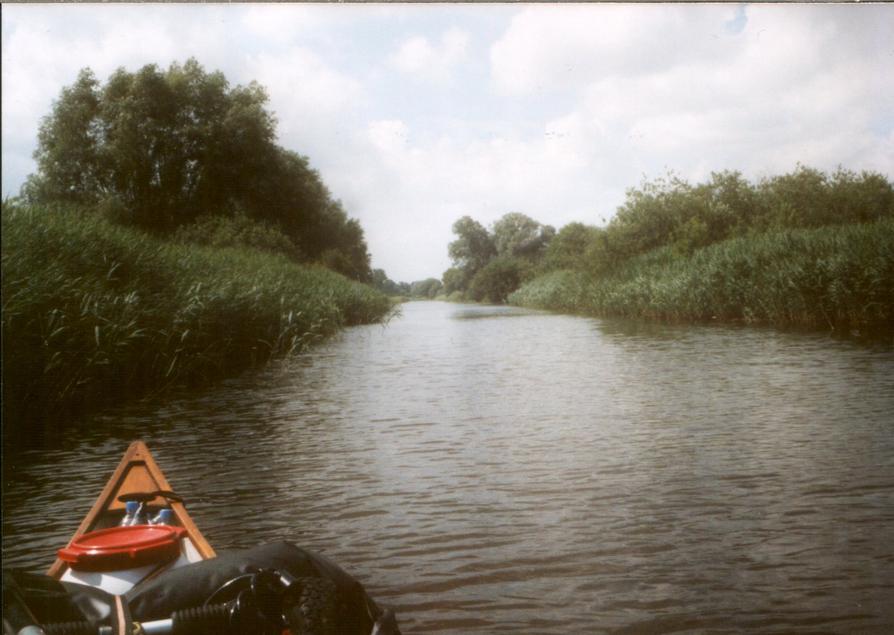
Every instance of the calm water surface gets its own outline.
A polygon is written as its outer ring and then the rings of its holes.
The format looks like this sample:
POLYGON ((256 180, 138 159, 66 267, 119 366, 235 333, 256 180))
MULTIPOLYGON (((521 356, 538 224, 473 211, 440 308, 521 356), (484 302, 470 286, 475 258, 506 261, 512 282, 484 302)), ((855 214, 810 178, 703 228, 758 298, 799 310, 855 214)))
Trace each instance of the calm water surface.
POLYGON ((143 403, 103 415, 6 465, 3 508, 3 564, 41 569, 51 562, 53 550, 66 542, 132 438, 144 438, 213 545, 223 549, 283 538, 325 553, 364 582, 376 598, 397 608, 404 633, 893 632, 894 628, 894 351, 816 336, 747 329, 640 326, 503 308, 412 302, 388 325, 352 329, 298 359, 240 378, 206 392, 143 403))

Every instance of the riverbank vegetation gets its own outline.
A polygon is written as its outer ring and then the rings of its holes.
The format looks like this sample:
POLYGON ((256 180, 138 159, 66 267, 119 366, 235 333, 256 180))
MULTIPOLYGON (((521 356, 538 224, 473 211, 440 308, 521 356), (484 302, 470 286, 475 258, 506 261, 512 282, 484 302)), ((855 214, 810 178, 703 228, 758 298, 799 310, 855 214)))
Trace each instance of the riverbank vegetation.
POLYGON ((8 430, 21 421, 54 416, 64 419, 98 406, 120 401, 171 385, 203 384, 280 355, 296 351, 343 326, 381 320, 392 307, 388 299, 373 289, 322 267, 297 264, 284 255, 244 246, 209 247, 164 240, 135 228, 116 225, 92 210, 4 205, 2 210, 3 384, 4 424, 8 430))
POLYGON ((61 203, 95 207, 116 223, 139 228, 157 235, 208 244, 224 244, 238 234, 253 233, 268 246, 274 237, 280 251, 297 262, 319 263, 356 280, 371 282, 369 256, 362 228, 333 197, 307 158, 276 144, 275 117, 266 109, 267 95, 259 84, 231 87, 221 72, 207 73, 194 59, 162 70, 152 64, 132 73, 120 68, 102 86, 89 69, 82 70, 73 86, 65 87, 40 127, 36 157, 38 170, 24 185, 21 198, 31 204, 61 203))
POLYGON ((513 304, 577 313, 679 321, 721 321, 836 330, 890 328, 894 321, 894 219, 888 218, 865 224, 771 232, 757 236, 733 238, 685 255, 667 246, 630 260, 601 277, 566 269, 554 271, 533 280, 508 297, 513 304))
POLYGON ((276 145, 275 117, 266 109, 266 94, 257 83, 232 87, 221 73, 207 73, 194 59, 162 70, 152 64, 132 73, 120 68, 102 86, 88 68, 56 100, 38 133, 37 172, 29 177, 19 197, 3 203, 3 415, 7 432, 25 420, 54 418, 60 422, 87 410, 173 385, 204 383, 301 348, 343 326, 380 320, 390 311, 393 302, 372 287, 370 260, 362 228, 332 196, 306 157, 276 145))
POLYGON ((388 278, 384 270, 375 268, 372 273, 374 287, 380 291, 391 297, 403 300, 430 300, 436 298, 442 289, 442 282, 436 278, 429 278, 411 282, 396 282, 388 278))
MULTIPOLYGON (((464 297, 569 312, 680 321, 726 321, 783 326, 842 329, 890 329, 894 317, 894 189, 886 177, 872 173, 856 174, 842 169, 830 175, 802 167, 789 174, 750 183, 737 173, 716 173, 705 183, 694 185, 677 178, 660 179, 629 190, 625 202, 605 228, 572 223, 551 236, 548 228, 540 228, 541 242, 537 250, 526 254, 498 252, 495 225, 492 233, 470 219, 460 220, 454 229, 459 238, 449 247, 456 266, 444 274, 445 286, 454 279, 464 297)), ((534 236, 531 224, 526 235, 534 236)))

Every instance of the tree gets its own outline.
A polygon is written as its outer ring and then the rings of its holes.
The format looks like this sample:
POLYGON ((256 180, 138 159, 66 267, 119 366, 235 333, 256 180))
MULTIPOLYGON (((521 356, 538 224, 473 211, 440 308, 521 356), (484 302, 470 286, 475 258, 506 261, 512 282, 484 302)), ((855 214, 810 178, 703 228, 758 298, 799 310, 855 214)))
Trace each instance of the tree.
POLYGON ((573 269, 582 267, 585 261, 585 255, 595 241, 597 235, 603 230, 577 222, 573 222, 563 227, 549 243, 544 256, 544 266, 547 270, 566 269, 573 269))
POLYGON ((536 265, 541 261, 546 249, 556 232, 552 226, 542 224, 521 213, 508 213, 495 223, 490 233, 479 223, 467 215, 455 222, 452 229, 458 238, 449 244, 449 254, 455 265, 443 273, 444 290, 448 295, 458 291, 467 292, 475 300, 488 299, 493 302, 504 302, 507 295, 532 274, 536 265))
POLYGON ((441 281, 435 278, 429 278, 427 279, 413 282, 410 286, 410 296, 433 299, 441 289, 442 285, 441 281))
POLYGON ((463 270, 468 280, 476 272, 487 264, 492 257, 497 253, 494 243, 484 226, 467 215, 454 222, 453 231, 458 237, 448 245, 448 252, 456 267, 463 270))
POLYGON ((102 87, 88 68, 82 71, 73 85, 63 89, 50 114, 42 121, 35 155, 39 171, 27 183, 22 194, 32 202, 64 201, 94 205, 112 199, 126 212, 123 220, 165 234, 198 218, 217 215, 243 215, 281 230, 308 260, 332 263, 335 268, 358 280, 370 279, 369 258, 363 232, 356 220, 350 219, 303 156, 276 146, 275 118, 266 110, 267 94, 258 83, 231 87, 221 72, 208 73, 192 58, 182 65, 172 64, 165 72, 150 64, 133 73, 118 69, 102 87))
POLYGON ((44 118, 38 134, 38 148, 34 154, 40 170, 40 176, 30 175, 23 189, 23 195, 30 199, 47 199, 70 202, 82 202, 93 197, 105 187, 99 168, 99 130, 95 124, 100 108, 97 80, 90 69, 83 69, 72 87, 63 88, 60 98, 54 105, 52 116, 44 118))
POLYGON ((474 275, 469 286, 469 296, 474 300, 479 302, 483 301, 500 304, 505 302, 510 293, 516 290, 528 276, 527 270, 529 266, 524 260, 507 256, 497 256, 474 275))
POLYGON ((443 286, 444 293, 448 295, 457 291, 463 291, 465 287, 465 277, 463 271, 456 267, 451 267, 444 272, 442 276, 443 286))
POLYGON ((885 177, 878 173, 864 172, 859 175, 840 168, 834 173, 829 175, 800 165, 793 173, 762 180, 757 187, 757 193, 767 225, 782 227, 812 227, 851 222, 865 222, 891 215, 894 211, 894 189, 885 177))
POLYGON ((253 221, 243 215, 229 216, 202 216, 191 224, 182 226, 171 236, 175 242, 197 244, 218 247, 247 247, 257 250, 282 254, 294 260, 301 260, 302 257, 294 243, 278 229, 260 221, 253 221))
POLYGON ((372 285, 378 290, 390 296, 400 295, 402 292, 401 286, 389 278, 383 269, 374 269, 372 272, 372 285))
POLYGON ((533 219, 523 214, 515 212, 506 214, 493 225, 493 241, 497 254, 501 256, 522 256, 534 260, 538 258, 555 234, 555 229, 547 225, 542 225, 533 219))

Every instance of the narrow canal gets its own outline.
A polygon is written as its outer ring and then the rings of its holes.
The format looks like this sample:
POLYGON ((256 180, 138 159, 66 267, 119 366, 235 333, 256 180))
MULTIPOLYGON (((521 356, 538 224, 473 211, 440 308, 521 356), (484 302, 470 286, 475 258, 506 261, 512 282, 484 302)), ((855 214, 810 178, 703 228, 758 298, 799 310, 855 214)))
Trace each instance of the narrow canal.
POLYGON ((76 527, 131 439, 144 438, 210 541, 220 550, 284 538, 327 554, 366 584, 374 598, 396 607, 404 633, 796 632, 892 632, 894 618, 894 350, 819 336, 725 327, 643 326, 502 308, 433 303, 409 303, 389 325, 351 329, 303 356, 202 392, 142 403, 105 414, 47 443, 49 447, 6 458, 3 509, 3 566, 45 567, 76 527))

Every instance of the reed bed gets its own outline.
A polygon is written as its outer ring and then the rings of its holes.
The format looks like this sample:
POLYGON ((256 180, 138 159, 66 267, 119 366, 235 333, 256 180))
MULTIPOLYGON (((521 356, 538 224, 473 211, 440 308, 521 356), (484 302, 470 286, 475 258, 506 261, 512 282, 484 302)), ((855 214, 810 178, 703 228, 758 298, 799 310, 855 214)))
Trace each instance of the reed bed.
POLYGON ((389 299, 366 285, 350 281, 327 269, 297 265, 285 257, 244 248, 212 248, 166 242, 139 231, 112 224, 98 214, 70 209, 23 208, 5 204, 2 211, 3 405, 5 427, 36 418, 69 417, 95 407, 171 386, 204 384, 280 355, 293 353, 345 326, 382 320, 392 308, 389 299))
POLYGON ((532 280, 509 297, 511 304, 582 314, 631 317, 670 321, 719 321, 778 326, 841 330, 891 331, 894 324, 894 219, 889 218, 870 223, 810 229, 795 229, 741 237, 717 243, 687 255, 667 246, 624 262, 612 272, 595 278, 576 271, 556 271, 532 280))

